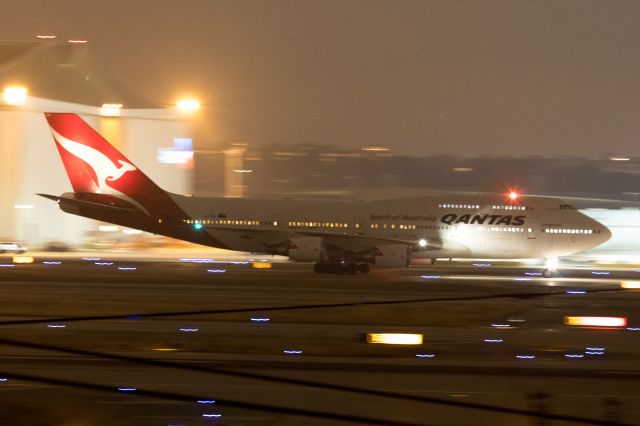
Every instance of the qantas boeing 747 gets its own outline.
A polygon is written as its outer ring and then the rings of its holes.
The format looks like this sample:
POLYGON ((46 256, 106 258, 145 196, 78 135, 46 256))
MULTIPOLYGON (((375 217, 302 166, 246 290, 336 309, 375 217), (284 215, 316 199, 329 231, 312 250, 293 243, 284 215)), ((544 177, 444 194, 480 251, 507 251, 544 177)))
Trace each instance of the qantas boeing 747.
POLYGON ((60 196, 39 194, 57 202, 60 208, 68 213, 208 246, 232 250, 288 256, 292 261, 315 262, 314 271, 320 273, 367 273, 372 265, 391 268, 408 267, 412 260, 423 259, 435 262, 435 258, 524 258, 553 259, 597 246, 610 238, 610 231, 598 222, 580 213, 569 204, 555 198, 518 196, 512 197, 481 195, 470 196, 452 195, 370 201, 331 201, 321 200, 209 198, 183 196, 165 192, 76 114, 64 113, 45 113, 73 190, 60 196))

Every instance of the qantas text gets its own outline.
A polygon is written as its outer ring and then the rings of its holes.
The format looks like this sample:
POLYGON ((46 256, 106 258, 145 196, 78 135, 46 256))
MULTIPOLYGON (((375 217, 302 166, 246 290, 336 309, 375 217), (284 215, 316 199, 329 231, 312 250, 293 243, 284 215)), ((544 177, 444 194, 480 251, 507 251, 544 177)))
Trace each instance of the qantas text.
POLYGON ((465 224, 477 224, 500 225, 508 225, 519 226, 524 225, 526 216, 522 215, 512 216, 514 215, 501 215, 491 214, 473 215, 467 214, 458 216, 457 214, 447 214, 441 217, 441 223, 448 224, 448 225, 464 223, 465 224))

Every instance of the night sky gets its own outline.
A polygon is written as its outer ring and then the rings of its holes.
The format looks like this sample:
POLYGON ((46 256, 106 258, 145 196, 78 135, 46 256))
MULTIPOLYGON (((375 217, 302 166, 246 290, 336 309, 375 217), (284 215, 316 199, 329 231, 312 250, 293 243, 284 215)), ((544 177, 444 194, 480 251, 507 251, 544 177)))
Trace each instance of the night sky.
MULTIPOLYGON (((21 68, 32 95, 39 96, 64 87, 63 100, 78 100, 84 90, 127 99, 96 99, 96 103, 119 101, 130 107, 158 107, 172 104, 180 95, 193 94, 203 101, 202 116, 209 130, 201 146, 221 146, 230 142, 244 142, 259 146, 271 143, 318 143, 344 146, 387 145, 396 153, 422 156, 441 153, 468 155, 491 154, 554 157, 568 155, 599 157, 611 153, 640 157, 640 1, 476 1, 300 1, 215 1, 140 1, 47 1, 3 0, 0 40, 35 40, 35 33, 54 33, 60 39, 87 38, 87 53, 75 73, 86 73, 83 85, 49 77, 44 71, 26 63, 21 68)), ((17 77, 13 74, 0 75, 2 83, 17 77)))

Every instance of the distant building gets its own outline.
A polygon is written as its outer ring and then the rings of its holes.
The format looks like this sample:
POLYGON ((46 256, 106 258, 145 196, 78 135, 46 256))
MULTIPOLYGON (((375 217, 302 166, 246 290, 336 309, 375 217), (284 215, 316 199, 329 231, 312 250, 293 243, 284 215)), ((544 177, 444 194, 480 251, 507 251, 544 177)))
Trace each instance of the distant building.
MULTIPOLYGON (((47 111, 54 112, 72 112, 80 114, 85 120, 120 150, 146 174, 168 191, 184 194, 192 193, 192 181, 193 155, 191 126, 185 116, 173 109, 124 109, 106 110, 102 108, 32 97, 28 97, 17 105, 12 105, 5 99, 4 103, 0 100, 0 219, 0 239, 21 242, 33 249, 48 242, 58 242, 75 245, 86 240, 87 235, 98 233, 100 223, 64 213, 58 209, 55 203, 36 195, 40 193, 59 195, 72 190, 43 113, 47 111)), ((123 232, 112 227, 109 232, 123 232)))

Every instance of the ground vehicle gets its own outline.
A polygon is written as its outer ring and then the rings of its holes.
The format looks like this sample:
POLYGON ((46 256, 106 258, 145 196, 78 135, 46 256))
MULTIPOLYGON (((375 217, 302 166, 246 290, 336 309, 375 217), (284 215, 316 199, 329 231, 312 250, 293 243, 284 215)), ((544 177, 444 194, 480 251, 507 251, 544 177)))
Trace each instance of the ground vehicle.
POLYGON ((0 253, 4 254, 5 253, 15 253, 20 254, 24 253, 27 249, 28 248, 24 247, 17 243, 13 242, 0 242, 0 253))

